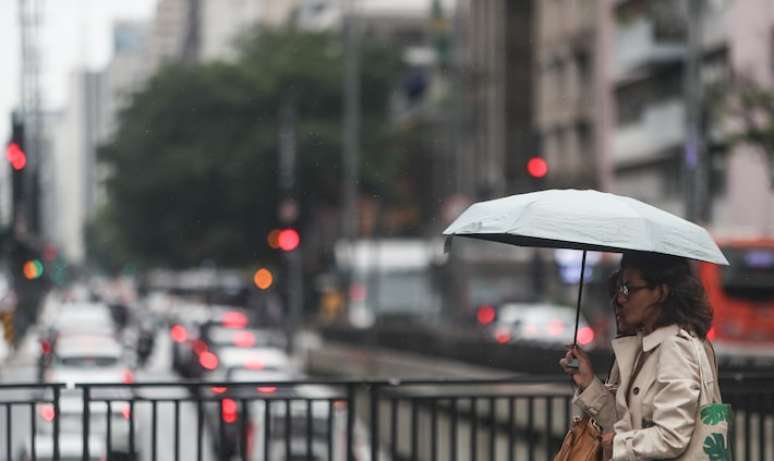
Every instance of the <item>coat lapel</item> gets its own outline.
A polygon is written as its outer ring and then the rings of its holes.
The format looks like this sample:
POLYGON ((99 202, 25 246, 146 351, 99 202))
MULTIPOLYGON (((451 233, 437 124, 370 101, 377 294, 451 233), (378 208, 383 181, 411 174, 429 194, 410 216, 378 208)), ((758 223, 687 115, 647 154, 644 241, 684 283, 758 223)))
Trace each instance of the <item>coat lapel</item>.
POLYGON ((628 336, 614 339, 611 343, 614 351, 616 361, 618 365, 620 379, 619 388, 627 388, 632 373, 636 357, 641 348, 642 340, 641 335, 635 336, 628 336))

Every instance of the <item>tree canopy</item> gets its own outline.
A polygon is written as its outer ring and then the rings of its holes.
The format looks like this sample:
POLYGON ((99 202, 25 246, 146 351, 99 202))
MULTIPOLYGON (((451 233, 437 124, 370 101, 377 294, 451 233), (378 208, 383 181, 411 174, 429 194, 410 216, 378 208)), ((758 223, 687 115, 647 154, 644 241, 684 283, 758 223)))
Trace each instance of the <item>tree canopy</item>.
MULTIPOLYGON (((309 218, 308 210, 320 205, 338 206, 341 180, 343 61, 340 37, 335 34, 261 30, 252 32, 241 39, 236 61, 164 66, 119 116, 118 128, 112 140, 100 149, 99 158, 110 173, 107 183, 108 208, 100 212, 88 232, 92 256, 104 260, 108 254, 120 262, 132 256, 135 262, 174 267, 195 266, 208 259, 223 265, 244 265, 258 258, 272 258, 272 253, 265 243, 268 232, 277 225, 279 131, 281 106, 289 103, 294 106, 297 154, 296 179, 302 221, 309 218)), ((360 43, 362 128, 361 189, 389 196, 407 152, 395 147, 399 134, 390 120, 390 99, 402 69, 397 51, 369 39, 360 43)))

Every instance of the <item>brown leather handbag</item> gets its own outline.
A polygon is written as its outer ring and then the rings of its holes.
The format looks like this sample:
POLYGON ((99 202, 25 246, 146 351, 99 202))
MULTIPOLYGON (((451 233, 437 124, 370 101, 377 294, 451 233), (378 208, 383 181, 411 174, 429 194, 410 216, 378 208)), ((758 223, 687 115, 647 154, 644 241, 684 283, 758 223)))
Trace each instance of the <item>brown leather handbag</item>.
POLYGON ((590 415, 585 415, 581 417, 575 417, 568 432, 565 437, 559 451, 554 458, 554 461, 601 461, 603 453, 601 442, 602 429, 590 415))

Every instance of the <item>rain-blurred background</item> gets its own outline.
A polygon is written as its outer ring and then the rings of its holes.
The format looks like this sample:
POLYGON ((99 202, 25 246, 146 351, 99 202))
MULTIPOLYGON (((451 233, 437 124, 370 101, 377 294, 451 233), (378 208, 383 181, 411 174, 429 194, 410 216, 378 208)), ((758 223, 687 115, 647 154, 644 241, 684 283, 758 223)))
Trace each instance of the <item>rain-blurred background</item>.
MULTIPOLYGON (((518 0, 146 0, 142 2, 2 0, 3 82, 0 128, 8 160, 0 163, 0 208, 6 340, 14 345, 39 318, 42 302, 50 291, 134 303, 162 294, 200 303, 238 305, 259 321, 273 322, 291 335, 305 327, 344 340, 418 350, 465 335, 499 344, 548 341, 553 347, 565 342, 574 322, 564 314, 576 301, 581 259, 577 252, 512 247, 457 239, 445 253, 441 232, 469 203, 549 188, 590 188, 632 196, 706 226, 735 263, 730 270, 706 269, 703 276, 722 325, 711 333, 733 345, 749 339, 770 353, 774 342, 774 216, 771 163, 774 158, 774 3, 764 0, 518 0), (552 306, 545 318, 530 320, 525 313, 536 306, 552 306)), ((616 266, 616 255, 596 254, 589 256, 582 322, 583 343, 603 349, 615 331, 607 300, 607 276, 616 266)), ((462 350, 451 347, 445 353, 459 358, 462 350)))

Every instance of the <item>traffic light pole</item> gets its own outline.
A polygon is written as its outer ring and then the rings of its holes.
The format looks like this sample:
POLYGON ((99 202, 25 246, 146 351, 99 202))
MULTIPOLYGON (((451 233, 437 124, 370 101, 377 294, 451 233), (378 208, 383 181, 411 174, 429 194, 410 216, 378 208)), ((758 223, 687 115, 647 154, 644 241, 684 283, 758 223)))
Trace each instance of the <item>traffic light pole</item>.
MULTIPOLYGON (((298 209, 296 197, 296 159, 295 108, 293 96, 288 94, 283 100, 279 116, 280 123, 279 134, 279 170, 280 203, 279 218, 283 225, 287 226, 295 224, 298 218, 298 209)), ((303 304, 303 261, 300 245, 292 251, 285 251, 284 256, 286 275, 286 319, 285 323, 288 342, 288 352, 293 353, 298 331, 300 327, 303 304)))
POLYGON ((708 217, 706 168, 707 164, 703 134, 703 121, 702 106, 703 92, 701 74, 701 70, 703 59, 702 32, 703 0, 686 0, 687 40, 684 71, 684 88, 686 111, 686 133, 684 149, 685 185, 685 215, 688 220, 702 222, 706 222, 708 217))

